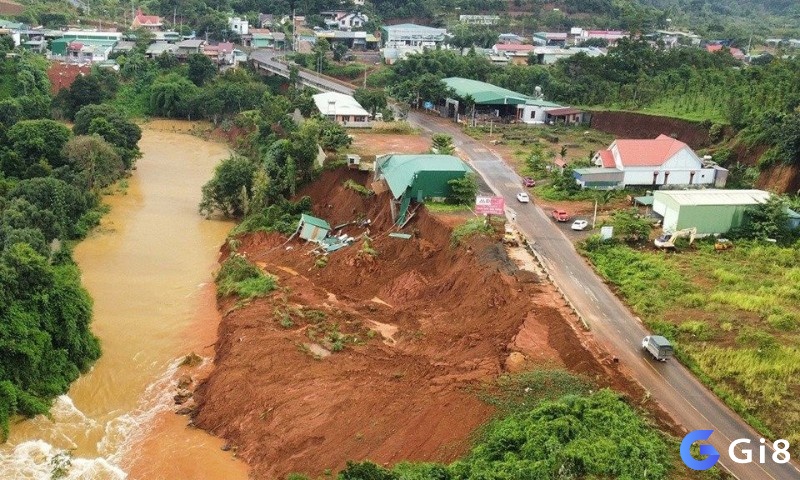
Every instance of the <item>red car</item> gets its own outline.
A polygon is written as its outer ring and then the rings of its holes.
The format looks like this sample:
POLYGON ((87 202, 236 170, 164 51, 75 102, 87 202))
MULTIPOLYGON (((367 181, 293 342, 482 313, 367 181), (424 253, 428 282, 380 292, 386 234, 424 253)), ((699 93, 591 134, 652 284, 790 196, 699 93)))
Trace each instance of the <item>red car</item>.
POLYGON ((567 222, 570 218, 566 211, 557 209, 554 209, 551 214, 554 219, 559 222, 567 222))
POLYGON ((533 178, 529 177, 523 177, 523 185, 526 187, 532 187, 536 185, 535 181, 533 178))

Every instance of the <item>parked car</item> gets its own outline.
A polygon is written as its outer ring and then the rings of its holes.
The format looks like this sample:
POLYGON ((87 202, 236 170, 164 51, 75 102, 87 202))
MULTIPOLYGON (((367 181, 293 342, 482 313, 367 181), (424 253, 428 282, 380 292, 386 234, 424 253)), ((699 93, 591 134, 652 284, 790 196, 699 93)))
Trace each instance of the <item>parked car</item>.
POLYGON ((529 177, 523 177, 523 185, 526 187, 534 187, 536 184, 535 180, 533 178, 529 177))
POLYGON ((524 192, 519 192, 516 197, 519 202, 524 203, 528 203, 530 202, 530 198, 528 194, 524 192))
POLYGON ((580 219, 574 221, 571 226, 571 229, 577 231, 581 231, 587 228, 588 224, 588 221, 580 219))
POLYGON ((569 216, 565 210, 555 209, 554 209, 551 214, 553 218, 557 221, 561 222, 565 222, 569 220, 569 216))

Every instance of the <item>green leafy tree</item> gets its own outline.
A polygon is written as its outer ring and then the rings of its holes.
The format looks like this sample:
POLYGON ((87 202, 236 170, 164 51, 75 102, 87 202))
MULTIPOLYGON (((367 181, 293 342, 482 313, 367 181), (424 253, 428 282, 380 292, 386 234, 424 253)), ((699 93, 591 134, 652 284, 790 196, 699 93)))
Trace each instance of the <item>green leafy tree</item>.
POLYGON ((125 173, 125 164, 113 147, 100 136, 95 134, 90 136, 77 136, 70 139, 64 147, 64 155, 69 163, 78 171, 85 183, 85 187, 90 190, 101 189, 113 183, 125 173))
POLYGON ((478 184, 476 175, 472 173, 468 173, 464 177, 447 181, 451 189, 451 195, 447 198, 450 203, 465 205, 474 205, 476 196, 478 191, 478 184))
POLYGON ((382 89, 371 89, 359 88, 355 90, 354 95, 353 95, 356 101, 360 104, 374 116, 379 111, 386 108, 388 104, 386 92, 382 89))
POLYGON ((791 206, 786 196, 772 195, 767 202, 749 207, 745 211, 742 225, 731 232, 732 236, 738 238, 765 239, 774 239, 781 243, 786 244, 790 243, 798 237, 798 232, 790 229, 787 209, 791 206))
POLYGON ((7 176, 19 178, 26 178, 34 175, 29 175, 29 169, 42 161, 53 167, 58 167, 65 164, 65 160, 62 154, 63 147, 71 136, 69 128, 58 122, 51 120, 25 120, 17 123, 8 130, 7 137, 12 155, 7 155, 4 159, 2 170, 7 176))
POLYGON ((227 217, 240 218, 245 214, 248 199, 252 197, 253 178, 257 168, 246 158, 232 156, 220 163, 215 169, 213 178, 202 187, 202 198, 199 208, 201 214, 210 215, 216 212, 220 212, 227 217))
POLYGON ((187 59, 188 70, 187 75, 190 81, 197 86, 202 86, 217 74, 217 68, 207 56, 203 54, 190 54, 187 59))
POLYGON ((432 137, 432 145, 431 150, 439 154, 446 155, 451 155, 455 152, 455 148, 453 144, 453 140, 451 136, 446 134, 434 134, 432 137))
POLYGON ((150 95, 150 110, 154 115, 168 117, 185 117, 191 115, 191 101, 198 97, 199 90, 196 85, 185 78, 171 73, 170 75, 160 78, 152 85, 150 95))
POLYGON ((98 135, 114 146, 117 153, 123 161, 127 169, 131 167, 135 159, 141 155, 138 144, 142 134, 141 128, 129 119, 120 111, 111 105, 105 104, 101 105, 89 105, 84 107, 76 113, 73 131, 76 135, 98 135))
POLYGON ((332 47, 332 52, 333 60, 337 62, 342 62, 348 52, 348 46, 341 42, 335 42, 332 47))
POLYGON ((342 148, 350 147, 352 139, 345 128, 337 123, 327 119, 317 120, 319 127, 319 143, 322 148, 327 151, 336 151, 342 148))
POLYGON ((615 234, 623 238, 623 240, 630 243, 648 240, 651 230, 651 224, 645 219, 640 217, 634 208, 634 210, 626 210, 615 212, 612 218, 612 222, 615 234))

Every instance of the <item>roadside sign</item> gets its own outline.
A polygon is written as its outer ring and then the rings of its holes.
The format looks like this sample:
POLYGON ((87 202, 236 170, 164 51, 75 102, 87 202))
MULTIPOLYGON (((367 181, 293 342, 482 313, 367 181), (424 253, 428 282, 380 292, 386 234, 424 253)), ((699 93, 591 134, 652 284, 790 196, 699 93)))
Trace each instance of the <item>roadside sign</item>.
POLYGON ((613 226, 602 226, 601 229, 600 235, 602 240, 608 240, 612 238, 613 236, 613 226))
POLYGON ((503 215, 505 214, 504 208, 505 206, 503 197, 495 196, 476 196, 475 211, 478 214, 503 215))

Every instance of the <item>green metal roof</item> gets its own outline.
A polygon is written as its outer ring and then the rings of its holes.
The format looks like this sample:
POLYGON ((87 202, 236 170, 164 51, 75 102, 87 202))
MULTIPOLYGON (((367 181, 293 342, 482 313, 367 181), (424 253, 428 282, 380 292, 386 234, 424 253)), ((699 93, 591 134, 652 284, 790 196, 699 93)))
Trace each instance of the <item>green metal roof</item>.
POLYGON ((305 214, 301 214, 301 222, 310 225, 331 231, 331 227, 329 223, 322 219, 305 214))
POLYGON ((18 30, 22 29, 24 25, 22 23, 14 22, 10 20, 0 18, 0 28, 3 28, 13 30, 18 30))
POLYGON ((550 107, 557 108, 562 107, 562 105, 547 101, 539 99, 530 99, 525 102, 526 105, 532 105, 542 107, 550 107))
POLYGON ((114 46, 117 42, 117 40, 101 39, 81 39, 62 38, 51 41, 51 45, 78 43, 85 45, 98 46, 114 46))
POLYGON ((654 196, 638 196, 633 199, 638 203, 642 205, 653 205, 654 196))
POLYGON ((470 96, 475 100, 476 104, 488 104, 492 105, 503 104, 523 104, 535 100, 526 95, 483 82, 459 77, 444 78, 443 81, 447 86, 455 91, 458 96, 463 97, 470 96))
POLYGON ((462 160, 457 157, 449 155, 427 154, 420 155, 392 155, 380 160, 377 167, 386 180, 392 193, 395 198, 400 198, 407 188, 413 184, 416 174, 422 171, 442 171, 446 172, 461 171, 468 173, 472 171, 462 160))

